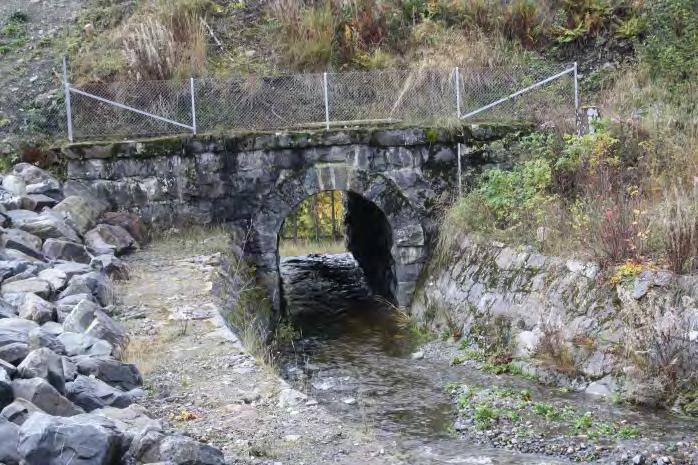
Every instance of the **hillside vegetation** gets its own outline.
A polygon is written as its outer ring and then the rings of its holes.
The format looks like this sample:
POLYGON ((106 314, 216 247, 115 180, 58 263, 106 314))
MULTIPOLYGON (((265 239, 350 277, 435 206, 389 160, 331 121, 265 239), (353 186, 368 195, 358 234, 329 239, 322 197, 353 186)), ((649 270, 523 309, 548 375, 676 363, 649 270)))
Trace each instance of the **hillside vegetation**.
POLYGON ((91 0, 59 47, 70 56, 72 79, 79 83, 124 80, 174 79, 195 76, 224 77, 244 73, 276 74, 303 71, 464 66, 485 68, 500 67, 535 69, 554 63, 580 62, 583 103, 598 105, 604 118, 592 135, 578 136, 566 127, 550 125, 512 145, 522 162, 511 170, 485 172, 468 195, 446 211, 443 251, 464 231, 514 242, 536 244, 548 252, 579 255, 640 270, 643 266, 666 267, 683 273, 698 267, 698 215, 696 204, 698 121, 698 4, 693 0, 335 0, 91 0))

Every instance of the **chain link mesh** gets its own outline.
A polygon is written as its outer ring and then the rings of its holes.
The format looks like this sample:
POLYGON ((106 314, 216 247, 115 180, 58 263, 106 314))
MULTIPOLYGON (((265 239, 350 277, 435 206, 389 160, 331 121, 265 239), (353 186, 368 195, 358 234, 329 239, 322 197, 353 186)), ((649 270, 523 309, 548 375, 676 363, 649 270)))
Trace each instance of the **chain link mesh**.
MULTIPOLYGON (((454 124, 461 121, 458 117, 457 76, 459 88, 460 115, 466 115, 559 73, 567 68, 463 68, 455 69, 394 70, 272 76, 251 76, 226 79, 196 79, 193 86, 197 131, 204 132, 314 128, 326 126, 326 111, 331 125, 340 126, 381 123, 393 123, 437 126, 454 124)), ((140 81, 80 86, 78 90, 173 121, 168 122, 140 114, 72 92, 74 133, 76 138, 87 139, 95 138, 149 136, 191 132, 188 126, 193 126, 192 95, 189 81, 140 81)), ((468 121, 502 121, 525 120, 571 130, 575 125, 574 73, 569 72, 548 83, 468 117, 468 121)))

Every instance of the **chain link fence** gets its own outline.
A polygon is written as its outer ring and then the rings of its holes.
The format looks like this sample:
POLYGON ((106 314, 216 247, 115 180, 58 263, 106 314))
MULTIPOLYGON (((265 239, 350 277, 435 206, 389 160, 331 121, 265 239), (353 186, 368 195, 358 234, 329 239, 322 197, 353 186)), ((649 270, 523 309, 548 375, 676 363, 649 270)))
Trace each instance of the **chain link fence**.
POLYGON ((464 120, 488 122, 526 120, 571 130, 575 127, 578 102, 575 67, 523 69, 519 68, 496 68, 478 69, 461 67, 450 69, 388 70, 270 76, 250 76, 225 79, 194 79, 182 81, 149 81, 102 83, 70 87, 70 115, 67 119, 74 139, 94 139, 120 137, 142 137, 183 133, 299 129, 384 124, 443 126, 459 124, 464 120))

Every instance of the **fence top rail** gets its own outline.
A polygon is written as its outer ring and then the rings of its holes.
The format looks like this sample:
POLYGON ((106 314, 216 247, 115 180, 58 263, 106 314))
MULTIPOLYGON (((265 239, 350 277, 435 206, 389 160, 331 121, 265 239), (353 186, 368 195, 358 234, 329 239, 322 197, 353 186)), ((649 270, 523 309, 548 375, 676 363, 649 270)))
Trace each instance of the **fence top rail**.
POLYGON ((155 85, 168 83, 181 86, 185 91, 192 78, 196 82, 230 82, 290 78, 315 78, 322 80, 325 73, 328 77, 345 76, 363 76, 402 75, 423 72, 448 74, 453 72, 456 67, 460 70, 461 77, 473 74, 482 74, 487 77, 486 73, 497 72, 505 72, 513 76, 520 72, 529 73, 528 76, 539 75, 548 76, 552 74, 571 72, 574 68, 573 64, 552 65, 543 69, 539 67, 513 66, 498 65, 494 66, 479 66, 475 67, 466 63, 450 67, 429 67, 395 68, 368 70, 331 71, 311 73, 247 74, 233 74, 223 77, 198 77, 162 80, 130 80, 75 83, 68 83, 70 87, 75 89, 105 86, 116 86, 128 84, 149 85, 155 85))

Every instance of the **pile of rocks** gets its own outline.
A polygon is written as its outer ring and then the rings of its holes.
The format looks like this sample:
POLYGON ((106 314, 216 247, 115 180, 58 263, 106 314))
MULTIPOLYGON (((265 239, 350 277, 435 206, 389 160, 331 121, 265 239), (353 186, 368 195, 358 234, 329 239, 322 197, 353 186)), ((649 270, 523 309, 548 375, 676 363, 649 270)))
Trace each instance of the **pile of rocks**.
POLYGON ((0 464, 52 465, 57 464, 133 464, 162 462, 193 465, 223 464, 221 451, 184 436, 166 434, 160 422, 151 418, 137 402, 144 397, 142 377, 136 366, 119 360, 129 340, 125 331, 111 316, 113 294, 110 280, 128 278, 127 268, 117 256, 138 248, 144 237, 144 231, 137 217, 123 212, 107 212, 109 206, 92 193, 61 182, 50 173, 23 162, 3 177, 0 192, 0 397, 0 464))

